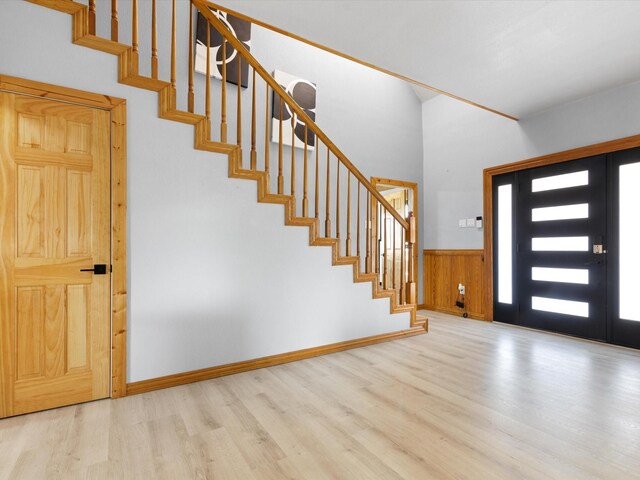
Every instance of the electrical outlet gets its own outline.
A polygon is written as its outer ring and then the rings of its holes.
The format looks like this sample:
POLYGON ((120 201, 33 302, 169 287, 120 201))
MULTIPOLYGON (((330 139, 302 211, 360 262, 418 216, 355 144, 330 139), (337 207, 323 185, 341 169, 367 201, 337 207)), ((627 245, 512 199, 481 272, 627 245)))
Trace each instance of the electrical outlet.
POLYGON ((461 284, 459 284, 458 287, 459 292, 461 295, 465 295, 465 286, 461 284))

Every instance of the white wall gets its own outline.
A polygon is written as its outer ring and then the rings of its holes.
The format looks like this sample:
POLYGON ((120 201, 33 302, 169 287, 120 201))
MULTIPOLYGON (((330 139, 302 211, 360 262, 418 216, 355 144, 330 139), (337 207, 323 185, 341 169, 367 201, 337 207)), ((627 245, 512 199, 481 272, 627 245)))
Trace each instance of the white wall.
MULTIPOLYGON (((117 84, 116 57, 71 44, 70 16, 17 0, 3 0, 0 6, 0 73, 126 98, 128 107, 128 249, 129 259, 128 364, 127 373, 129 382, 407 328, 408 314, 388 315, 389 300, 371 300, 371 284, 353 284, 351 267, 331 267, 329 248, 309 247, 307 228, 284 227, 282 206, 257 204, 255 183, 228 179, 226 157, 192 150, 193 128, 157 119, 157 95, 117 84)), ((355 161, 362 158, 365 174, 418 181, 421 177, 420 106, 410 104, 409 87, 367 74, 364 84, 352 82, 358 74, 344 65, 332 65, 329 59, 309 57, 313 68, 295 69, 283 58, 273 60, 274 66, 318 81, 318 122, 355 161), (324 107, 334 100, 344 107, 336 116, 324 107), (331 72, 343 72, 348 82, 331 79, 331 72), (372 141, 362 144, 365 131, 374 132, 372 141), (359 104, 366 94, 370 104, 359 104)), ((267 45, 256 31, 255 44, 267 45)))
POLYGON ((474 228, 458 228, 458 219, 482 215, 482 172, 485 168, 624 137, 640 133, 640 82, 636 82, 542 112, 534 116, 515 122, 442 96, 437 97, 423 104, 424 185, 426 218, 425 227, 425 248, 442 249, 466 249, 483 248, 483 232, 474 228))

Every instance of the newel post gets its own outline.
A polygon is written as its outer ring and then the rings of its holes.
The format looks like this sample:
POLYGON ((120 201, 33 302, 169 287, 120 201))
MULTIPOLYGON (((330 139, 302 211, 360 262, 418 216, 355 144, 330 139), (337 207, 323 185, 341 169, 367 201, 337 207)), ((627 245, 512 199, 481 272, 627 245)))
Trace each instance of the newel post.
POLYGON ((406 219, 409 226, 407 238, 408 250, 407 261, 408 259, 408 277, 406 285, 406 303, 411 304, 416 304, 417 300, 417 295, 416 297, 417 289, 416 284, 414 281, 414 270, 416 266, 414 264, 414 250, 417 237, 416 223, 416 219, 413 212, 409 212, 408 218, 406 219))

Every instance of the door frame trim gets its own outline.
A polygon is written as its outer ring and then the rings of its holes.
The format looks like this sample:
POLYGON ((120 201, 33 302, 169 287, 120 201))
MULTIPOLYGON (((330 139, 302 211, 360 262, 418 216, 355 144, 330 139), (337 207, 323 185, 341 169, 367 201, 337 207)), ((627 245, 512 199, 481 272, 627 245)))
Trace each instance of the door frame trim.
POLYGON ((126 223, 126 100, 122 99, 15 77, 0 74, 0 91, 49 99, 110 111, 111 165, 111 177, 111 263, 112 267, 111 288, 111 398, 118 398, 126 395, 127 276, 126 223))
POLYGON ((537 157, 498 166, 483 169, 483 204, 484 226, 484 253, 485 257, 484 270, 484 282, 485 286, 484 301, 485 320, 493 322, 493 199, 492 192, 493 176, 543 166, 579 159, 592 156, 610 153, 617 151, 640 147, 640 135, 636 135, 618 139, 537 157))
POLYGON ((420 231, 418 224, 419 223, 418 206, 419 205, 418 198, 418 184, 414 182, 404 181, 380 177, 375 177, 373 176, 369 178, 371 183, 374 188, 379 184, 384 184, 391 185, 402 188, 412 189, 413 193, 413 213, 416 220, 416 242, 413 251, 414 270, 413 281, 416 285, 416 289, 419 293, 418 287, 419 285, 418 266, 418 261, 419 253, 417 248, 420 231))

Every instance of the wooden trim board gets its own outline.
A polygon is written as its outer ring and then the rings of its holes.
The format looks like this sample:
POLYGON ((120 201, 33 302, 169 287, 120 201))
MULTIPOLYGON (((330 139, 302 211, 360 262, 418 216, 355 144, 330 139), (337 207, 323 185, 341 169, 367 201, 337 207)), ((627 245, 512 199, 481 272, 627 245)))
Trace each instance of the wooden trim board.
POLYGON ((633 148, 640 146, 640 135, 636 135, 599 143, 516 162, 488 168, 483 170, 484 236, 484 255, 485 259, 484 278, 484 311, 486 320, 493 321, 493 198, 492 194, 493 176, 541 166, 549 165, 633 148))
POLYGON ((112 308, 111 322, 112 334, 111 362, 112 378, 111 397, 116 398, 126 395, 126 323, 127 301, 126 278, 126 100, 44 83, 0 74, 0 90, 13 93, 51 99, 110 111, 111 115, 111 216, 112 242, 111 253, 112 275, 111 282, 112 292, 111 296, 112 308))
POLYGON ((112 228, 112 356, 112 398, 118 398, 126 395, 126 360, 127 338, 127 233, 127 205, 126 200, 127 196, 126 131, 126 105, 122 104, 112 110, 112 170, 111 174, 112 228))
POLYGON ((125 100, 109 96, 92 93, 70 88, 52 85, 40 82, 0 74, 0 89, 9 92, 39 97, 71 103, 107 110, 112 110, 117 106, 125 104, 125 100))
POLYGON ((140 381, 127 384, 127 395, 133 395, 215 378, 286 363, 370 345, 400 338, 423 334, 426 330, 420 325, 404 330, 346 341, 279 354, 213 367, 140 381))

